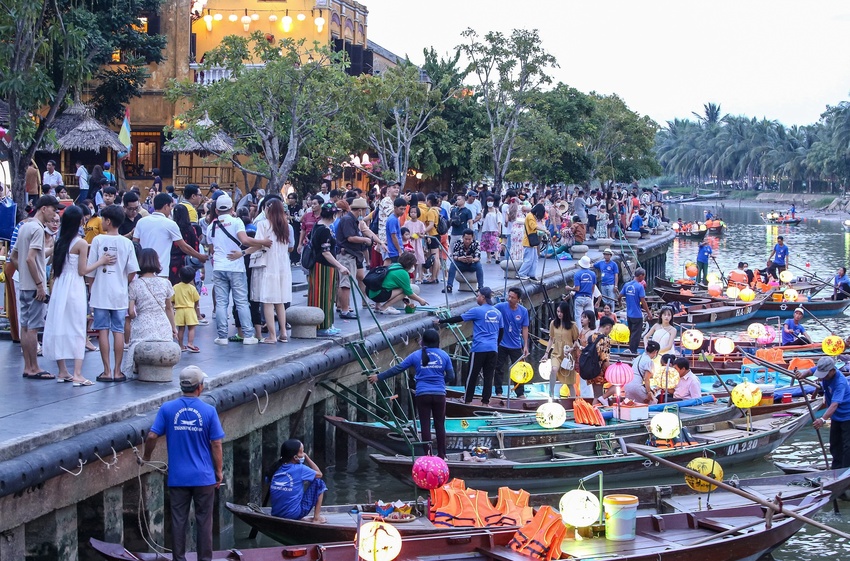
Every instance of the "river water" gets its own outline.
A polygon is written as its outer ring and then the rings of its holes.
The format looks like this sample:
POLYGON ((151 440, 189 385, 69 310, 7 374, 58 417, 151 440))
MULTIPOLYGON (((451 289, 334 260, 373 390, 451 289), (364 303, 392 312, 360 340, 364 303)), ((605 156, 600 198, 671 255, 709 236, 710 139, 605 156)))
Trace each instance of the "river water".
MULTIPOLYGON (((756 211, 727 201, 724 208, 709 207, 712 211, 721 213, 729 229, 722 238, 708 238, 714 250, 715 257, 725 273, 737 267, 738 261, 745 260, 753 269, 763 265, 773 246, 777 235, 783 235, 790 248, 790 263, 805 267, 809 263, 808 270, 828 279, 838 267, 850 261, 850 234, 845 234, 840 223, 808 219, 797 227, 765 226, 756 211)), ((381 499, 385 501, 414 498, 412 489, 382 472, 368 458, 368 454, 363 452, 350 459, 348 466, 335 466, 325 471, 329 488, 325 498, 325 504, 350 503, 381 499)), ((772 555, 778 561, 831 561, 850 558, 850 544, 814 528, 804 528, 772 555)), ((811 462, 817 461, 821 454, 814 429, 809 426, 769 457, 761 461, 727 467, 725 478, 737 475, 742 478, 777 473, 772 460, 811 462)), ((685 261, 696 260, 697 242, 675 240, 668 254, 667 271, 672 278, 681 278, 685 261)), ((830 509, 817 515, 818 520, 846 532, 850 532, 850 502, 838 502, 842 513, 836 516, 830 509)), ((255 540, 246 539, 249 529, 237 521, 236 533, 238 546, 246 548, 277 545, 262 535, 255 540)), ((673 221, 680 216, 685 220, 702 219, 704 206, 674 205, 669 211, 673 221)), ((823 320, 830 329, 844 335, 848 334, 845 316, 823 320)), ((826 330, 810 320, 805 323, 817 340, 827 334, 826 330)), ((746 327, 733 326, 725 330, 730 335, 739 334, 746 327)), ((678 483, 676 476, 653 481, 657 483, 678 483)), ((568 490, 554 483, 551 491, 568 490)), ((710 270, 717 270, 713 263, 710 270)))

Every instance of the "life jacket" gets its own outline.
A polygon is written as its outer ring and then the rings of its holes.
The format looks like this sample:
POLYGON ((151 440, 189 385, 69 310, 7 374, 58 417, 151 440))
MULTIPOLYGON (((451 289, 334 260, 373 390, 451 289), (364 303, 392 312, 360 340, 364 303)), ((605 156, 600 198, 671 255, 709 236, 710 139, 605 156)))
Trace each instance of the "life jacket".
POLYGON ((464 490, 456 489, 447 489, 448 501, 435 514, 433 523, 440 526, 463 527, 471 527, 480 528, 490 526, 512 525, 511 521, 506 521, 504 515, 493 506, 485 492, 471 489, 464 490))
POLYGON ((599 410, 594 407, 582 399, 575 399, 573 402, 574 423, 596 426, 604 426, 606 423, 599 410))
MULTIPOLYGON (((755 356, 767 362, 778 365, 785 365, 783 350, 777 347, 772 348, 765 348, 756 350, 755 356)), ((754 362, 748 358, 744 358, 743 364, 751 364, 754 362)))
POLYGON ((429 520, 434 521, 436 512, 442 509, 450 502, 449 491, 454 490, 466 490, 465 481, 458 478, 452 478, 447 484, 430 491, 430 497, 429 520))
POLYGON ((496 509, 503 514, 505 521, 511 525, 522 526, 531 521, 533 517, 533 509, 528 504, 530 496, 528 492, 521 490, 515 491, 507 487, 500 487, 498 490, 498 496, 496 505, 496 509))
POLYGON ((730 272, 728 276, 728 285, 738 287, 736 288, 742 289, 748 286, 748 278, 745 272, 737 269, 730 272))
POLYGON ((545 505, 540 508, 532 520, 517 531, 508 544, 511 549, 538 561, 548 561, 561 558, 561 545, 566 531, 566 527, 560 515, 549 506, 545 505))
POLYGON ((815 366, 815 362, 811 359, 798 357, 794 357, 789 363, 787 369, 793 371, 793 370, 804 371, 812 368, 815 366))
POLYGON ((647 444, 660 449, 671 449, 684 447, 698 444, 698 442, 694 441, 687 428, 682 427, 678 436, 672 439, 659 439, 652 435, 647 442, 647 444))

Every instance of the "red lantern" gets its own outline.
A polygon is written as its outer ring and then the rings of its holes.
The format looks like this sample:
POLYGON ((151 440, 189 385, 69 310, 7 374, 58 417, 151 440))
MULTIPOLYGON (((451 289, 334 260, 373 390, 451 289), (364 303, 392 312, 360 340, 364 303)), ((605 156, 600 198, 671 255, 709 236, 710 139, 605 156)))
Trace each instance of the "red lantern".
POLYGON ((447 463, 442 459, 436 456, 423 456, 416 459, 413 465, 412 472, 413 479, 418 487, 429 490, 438 488, 447 483, 449 479, 449 469, 447 463))
POLYGON ((629 383, 633 379, 634 375, 632 367, 630 365, 617 361, 617 362, 610 364, 606 370, 605 375, 605 380, 614 385, 623 386, 629 383))
POLYGON ((698 273, 698 268, 694 265, 690 265, 686 267, 686 275, 691 278, 692 278, 696 277, 698 273))

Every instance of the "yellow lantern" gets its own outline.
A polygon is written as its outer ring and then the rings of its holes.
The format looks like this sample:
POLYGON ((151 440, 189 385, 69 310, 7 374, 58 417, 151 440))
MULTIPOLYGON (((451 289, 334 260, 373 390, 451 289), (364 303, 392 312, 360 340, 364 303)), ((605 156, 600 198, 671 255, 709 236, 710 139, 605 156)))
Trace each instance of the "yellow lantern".
MULTIPOLYGON (((687 464, 687 468, 713 479, 717 481, 722 481, 724 473, 722 467, 713 459, 703 457, 699 457, 692 460, 687 464)), ((685 483, 692 489, 699 492, 707 492, 715 490, 717 486, 708 482, 691 475, 685 475, 685 483)))
POLYGON ((559 508, 563 522, 574 527, 587 527, 593 524, 599 519, 600 511, 600 504, 598 498, 593 494, 583 489, 574 489, 564 494, 559 501, 559 508))
POLYGON ((664 364, 661 363, 660 356, 656 356, 654 360, 654 370, 651 382, 652 387, 661 388, 674 389, 678 385, 680 378, 677 370, 671 366, 669 368, 664 364))
POLYGON ((734 299, 735 299, 739 298, 741 294, 741 290, 738 287, 732 286, 728 288, 727 287, 726 293, 727 297, 734 299))
POLYGON ((630 334, 630 330, 627 325, 620 323, 616 323, 613 327, 610 333, 610 338, 616 342, 625 344, 629 342, 630 334))
POLYGON ((747 335, 752 339, 758 339, 766 334, 766 330, 764 325, 759 323, 753 323, 748 326, 747 331, 747 335))
POLYGON ((798 293, 797 290, 789 288, 783 292, 783 298, 785 301, 792 302, 796 301, 798 297, 798 293))
POLYGON ((378 521, 363 523, 356 539, 360 558, 370 561, 392 561, 399 555, 402 545, 402 538, 397 529, 391 524, 378 521))
POLYGON ((709 272, 706 277, 706 280, 710 283, 716 283, 720 282, 721 278, 716 272, 709 272))
POLYGON ((785 270, 779 273, 779 280, 783 283, 787 284, 793 281, 793 274, 790 270, 785 270))
POLYGON ((681 431, 681 425, 679 417, 674 413, 665 411, 654 415, 650 421, 650 430, 655 437, 661 439, 672 439, 677 437, 681 431))
POLYGON ((681 343, 684 348, 693 351, 698 349, 702 346, 704 339, 702 332, 696 329, 690 329, 683 332, 681 336, 681 343))
POLYGON ((836 356, 840 354, 844 351, 845 347, 844 341, 839 337, 835 335, 825 337, 822 343, 822 349, 824 353, 830 356, 836 356))
POLYGON ((706 231, 707 229, 706 224, 702 223, 700 223, 699 226, 699 230, 702 231, 706 231))
POLYGON ((538 370, 540 377, 544 380, 549 381, 551 374, 551 359, 544 359, 539 363, 538 370))
POLYGON ((513 365, 510 370, 510 380, 517 384, 525 384, 531 381, 533 377, 533 369, 530 364, 524 361, 520 361, 513 365))
POLYGON ((551 429, 560 427, 566 422, 567 414, 565 409, 560 403, 554 402, 547 402, 540 405, 536 412, 536 419, 539 425, 544 428, 551 429))
POLYGON ((726 337, 720 337, 714 341, 715 352, 720 355, 724 355, 731 354, 734 350, 735 346, 735 342, 731 339, 726 337))
POLYGON ((739 295, 741 300, 745 302, 750 302, 754 300, 755 296, 755 291, 748 287, 746 287, 740 291, 739 295))
POLYGON ((559 391, 559 396, 563 398, 567 398, 571 397, 571 395, 570 388, 568 384, 562 384, 559 391))
POLYGON ((731 392, 731 399, 735 406, 742 409, 749 409, 759 404, 762 398, 762 392, 759 386, 747 381, 745 381, 735 386, 731 392))

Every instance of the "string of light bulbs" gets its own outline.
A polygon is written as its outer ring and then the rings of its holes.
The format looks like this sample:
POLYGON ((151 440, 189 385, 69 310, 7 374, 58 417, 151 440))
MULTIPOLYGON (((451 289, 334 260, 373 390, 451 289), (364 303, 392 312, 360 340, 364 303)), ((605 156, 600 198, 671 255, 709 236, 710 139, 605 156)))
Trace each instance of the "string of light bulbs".
MULTIPOLYGON (((249 31, 251 24, 261 19, 261 13, 268 14, 267 18, 270 23, 281 22, 281 27, 284 32, 290 32, 295 21, 304 22, 307 18, 308 11, 318 32, 322 32, 327 22, 324 16, 324 9, 296 10, 286 9, 282 10, 252 10, 250 15, 248 9, 214 9, 206 9, 206 13, 200 18, 204 21, 207 31, 212 31, 213 23, 223 21, 226 13, 228 21, 235 23, 241 21, 245 31, 249 31), (294 18, 290 15, 290 11, 295 14, 294 18), (285 14, 279 17, 281 11, 285 14)), ((355 13, 354 22, 360 23, 357 18, 357 13, 355 13)))

